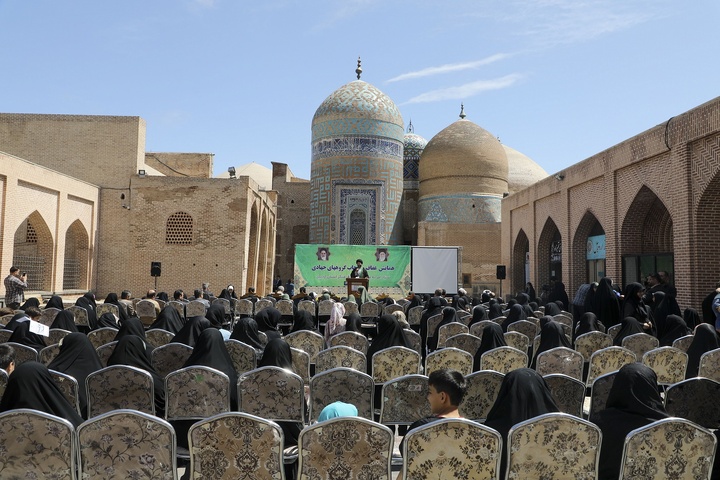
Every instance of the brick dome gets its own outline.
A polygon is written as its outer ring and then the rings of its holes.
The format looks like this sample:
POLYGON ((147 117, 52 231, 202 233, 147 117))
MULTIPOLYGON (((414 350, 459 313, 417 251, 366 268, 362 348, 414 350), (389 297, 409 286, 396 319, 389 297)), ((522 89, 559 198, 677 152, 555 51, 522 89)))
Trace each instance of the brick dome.
POLYGON ((508 191, 508 160, 503 146, 492 134, 469 120, 460 119, 444 129, 429 141, 422 154, 419 167, 420 197, 430 195, 468 193, 493 194, 500 195, 508 191))

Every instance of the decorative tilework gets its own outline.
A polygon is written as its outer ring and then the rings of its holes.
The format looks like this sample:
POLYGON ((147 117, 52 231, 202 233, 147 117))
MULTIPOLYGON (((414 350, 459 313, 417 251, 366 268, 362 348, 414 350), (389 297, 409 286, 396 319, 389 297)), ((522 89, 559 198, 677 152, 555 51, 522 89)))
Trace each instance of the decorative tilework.
POLYGON ((363 135, 390 138, 402 143, 402 127, 392 123, 379 121, 375 119, 359 118, 343 118, 326 121, 321 123, 313 124, 312 131, 312 139, 313 143, 326 138, 331 138, 346 135, 363 135))
POLYGON ((312 150, 312 160, 338 156, 352 156, 363 155, 399 157, 402 153, 402 144, 395 141, 372 137, 356 136, 346 136, 339 138, 325 139, 313 143, 312 150))
POLYGON ((354 81, 342 87, 329 96, 317 110, 313 119, 312 130, 311 200, 310 211, 310 243, 349 243, 349 214, 360 208, 366 215, 367 233, 365 237, 367 244, 385 244, 390 242, 398 213, 403 190, 403 157, 404 141, 403 122, 399 111, 392 100, 375 87, 362 81, 354 81))
POLYGON ((423 221, 434 222, 468 224, 499 223, 501 218, 501 197, 489 195, 446 195, 421 198, 418 203, 419 218, 423 221))

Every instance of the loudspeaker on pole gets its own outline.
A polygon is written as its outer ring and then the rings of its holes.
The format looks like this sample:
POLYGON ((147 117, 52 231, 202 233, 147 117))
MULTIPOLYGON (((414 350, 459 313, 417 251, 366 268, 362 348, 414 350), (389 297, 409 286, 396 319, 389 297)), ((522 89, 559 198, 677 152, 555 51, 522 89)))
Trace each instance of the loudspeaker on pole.
POLYGON ((499 280, 504 280, 506 277, 506 266, 504 265, 497 265, 496 268, 496 278, 499 280))
POLYGON ((161 276, 161 262, 151 262, 151 266, 150 275, 153 277, 157 277, 161 276))

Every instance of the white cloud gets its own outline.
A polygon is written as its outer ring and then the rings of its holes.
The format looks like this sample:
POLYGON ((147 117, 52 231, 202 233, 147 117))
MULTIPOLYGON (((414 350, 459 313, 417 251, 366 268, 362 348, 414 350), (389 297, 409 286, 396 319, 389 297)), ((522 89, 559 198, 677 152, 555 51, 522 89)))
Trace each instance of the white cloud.
POLYGON ((402 104, 425 103, 449 100, 462 100, 479 94, 486 91, 502 89, 507 88, 513 85, 523 77, 519 74, 511 74, 496 79, 488 80, 482 80, 458 86, 439 89, 426 92, 411 98, 402 104))
POLYGON ((493 63, 511 56, 508 54, 499 53, 476 61, 443 65, 434 67, 428 67, 417 71, 401 74, 386 81, 388 83, 443 74, 479 68, 479 67, 493 63))
POLYGON ((207 8, 211 8, 215 6, 216 2, 216 0, 193 0, 193 2, 197 5, 201 7, 207 8))
POLYGON ((662 2, 637 0, 633 2, 618 2, 614 0, 515 0, 510 5, 511 14, 501 15, 501 21, 515 24, 522 27, 520 35, 532 38, 536 47, 546 47, 583 41, 607 34, 628 29, 635 26, 666 15, 662 8, 662 2))

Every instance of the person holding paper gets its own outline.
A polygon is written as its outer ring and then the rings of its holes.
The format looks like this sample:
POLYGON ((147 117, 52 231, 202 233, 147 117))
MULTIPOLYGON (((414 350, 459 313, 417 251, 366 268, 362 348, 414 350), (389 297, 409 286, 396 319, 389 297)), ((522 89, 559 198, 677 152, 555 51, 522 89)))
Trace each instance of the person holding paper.
POLYGON ((25 313, 27 318, 18 320, 18 323, 8 341, 32 347, 38 351, 47 346, 43 336, 49 336, 49 328, 37 321, 41 315, 40 310, 34 307, 28 307, 25 313))

